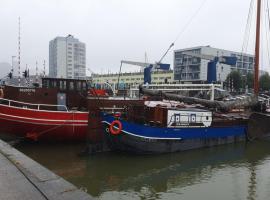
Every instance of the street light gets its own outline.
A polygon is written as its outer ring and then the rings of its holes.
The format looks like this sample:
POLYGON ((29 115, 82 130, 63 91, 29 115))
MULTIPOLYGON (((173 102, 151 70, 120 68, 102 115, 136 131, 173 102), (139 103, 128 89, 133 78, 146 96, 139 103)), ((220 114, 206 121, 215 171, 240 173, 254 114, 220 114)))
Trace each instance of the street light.
POLYGON ((243 87, 242 88, 245 94, 246 93, 247 93, 246 81, 246 77, 247 77, 244 73, 242 76, 242 83, 243 87))

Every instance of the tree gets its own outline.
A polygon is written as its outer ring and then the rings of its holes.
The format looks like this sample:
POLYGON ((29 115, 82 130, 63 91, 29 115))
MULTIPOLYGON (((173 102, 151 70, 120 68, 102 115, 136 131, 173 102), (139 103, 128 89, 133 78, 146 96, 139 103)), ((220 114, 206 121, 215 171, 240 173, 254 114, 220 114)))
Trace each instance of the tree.
POLYGON ((254 80, 254 74, 252 73, 248 72, 246 76, 246 84, 248 87, 249 88, 253 88, 254 80))
POLYGON ((240 74, 239 71, 235 71, 235 70, 231 72, 230 71, 230 75, 229 73, 226 80, 228 86, 229 85, 231 89, 234 89, 235 91, 239 91, 240 87, 241 89, 242 83, 242 79, 240 74))
POLYGON ((264 91, 268 90, 269 92, 270 88, 270 77, 268 73, 265 74, 260 77, 259 83, 260 89, 264 91))

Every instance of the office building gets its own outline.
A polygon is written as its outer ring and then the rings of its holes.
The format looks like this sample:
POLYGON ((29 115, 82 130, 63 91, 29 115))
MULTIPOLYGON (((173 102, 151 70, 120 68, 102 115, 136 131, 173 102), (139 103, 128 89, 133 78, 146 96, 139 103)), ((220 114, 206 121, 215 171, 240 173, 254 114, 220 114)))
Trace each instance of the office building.
POLYGON ((49 77, 56 78, 65 78, 84 79, 86 75, 86 64, 85 60, 86 50, 85 44, 81 42, 77 39, 72 36, 73 35, 69 35, 66 37, 57 37, 49 42, 49 77))
MULTIPOLYGON (((92 79, 93 83, 97 85, 101 85, 105 83, 107 83, 111 85, 117 85, 118 81, 118 76, 119 78, 119 85, 123 85, 126 88, 128 88, 136 85, 143 84, 144 80, 144 73, 142 72, 134 72, 132 73, 122 73, 119 77, 119 74, 92 74, 92 79)), ((150 84, 161 84, 166 82, 167 83, 173 83, 173 72, 174 71, 171 70, 167 71, 153 71, 151 75, 152 75, 152 83, 150 84)))
POLYGON ((209 60, 200 58, 201 57, 188 56, 183 53, 188 52, 195 53, 199 55, 220 56, 237 56, 237 61, 236 65, 231 66, 231 65, 222 64, 218 63, 217 66, 217 81, 222 82, 226 80, 228 74, 233 70, 238 70, 241 74, 245 75, 249 72, 253 72, 254 66, 254 56, 247 54, 243 54, 239 52, 235 52, 221 49, 213 48, 209 46, 201 46, 197 47, 190 48, 177 50, 174 51, 174 77, 175 81, 190 82, 207 82, 207 74, 208 64, 209 60))

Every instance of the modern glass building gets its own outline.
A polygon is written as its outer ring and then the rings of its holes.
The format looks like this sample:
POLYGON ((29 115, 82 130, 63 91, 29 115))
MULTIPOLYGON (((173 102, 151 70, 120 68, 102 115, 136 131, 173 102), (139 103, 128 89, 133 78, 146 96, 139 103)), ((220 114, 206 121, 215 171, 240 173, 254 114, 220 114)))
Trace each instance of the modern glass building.
POLYGON ((244 75, 248 73, 253 71, 254 65, 254 56, 247 54, 243 54, 239 52, 235 52, 221 49, 213 48, 209 46, 198 46, 198 47, 176 50, 174 52, 174 77, 175 81, 198 82, 203 82, 207 81, 207 67, 209 60, 198 57, 185 55, 185 52, 189 52, 194 53, 199 55, 218 56, 237 56, 237 61, 236 65, 217 64, 217 81, 221 82, 225 81, 227 76, 232 70, 236 70, 240 71, 240 73, 244 75))

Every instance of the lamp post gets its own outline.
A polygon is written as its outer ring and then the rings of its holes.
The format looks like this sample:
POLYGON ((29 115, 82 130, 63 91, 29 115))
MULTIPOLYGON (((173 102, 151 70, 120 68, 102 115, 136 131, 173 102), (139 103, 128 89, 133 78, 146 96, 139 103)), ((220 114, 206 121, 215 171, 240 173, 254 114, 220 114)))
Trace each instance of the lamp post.
POLYGON ((246 85, 246 77, 247 77, 244 73, 242 76, 242 87, 243 93, 247 93, 246 88, 247 88, 246 85))

